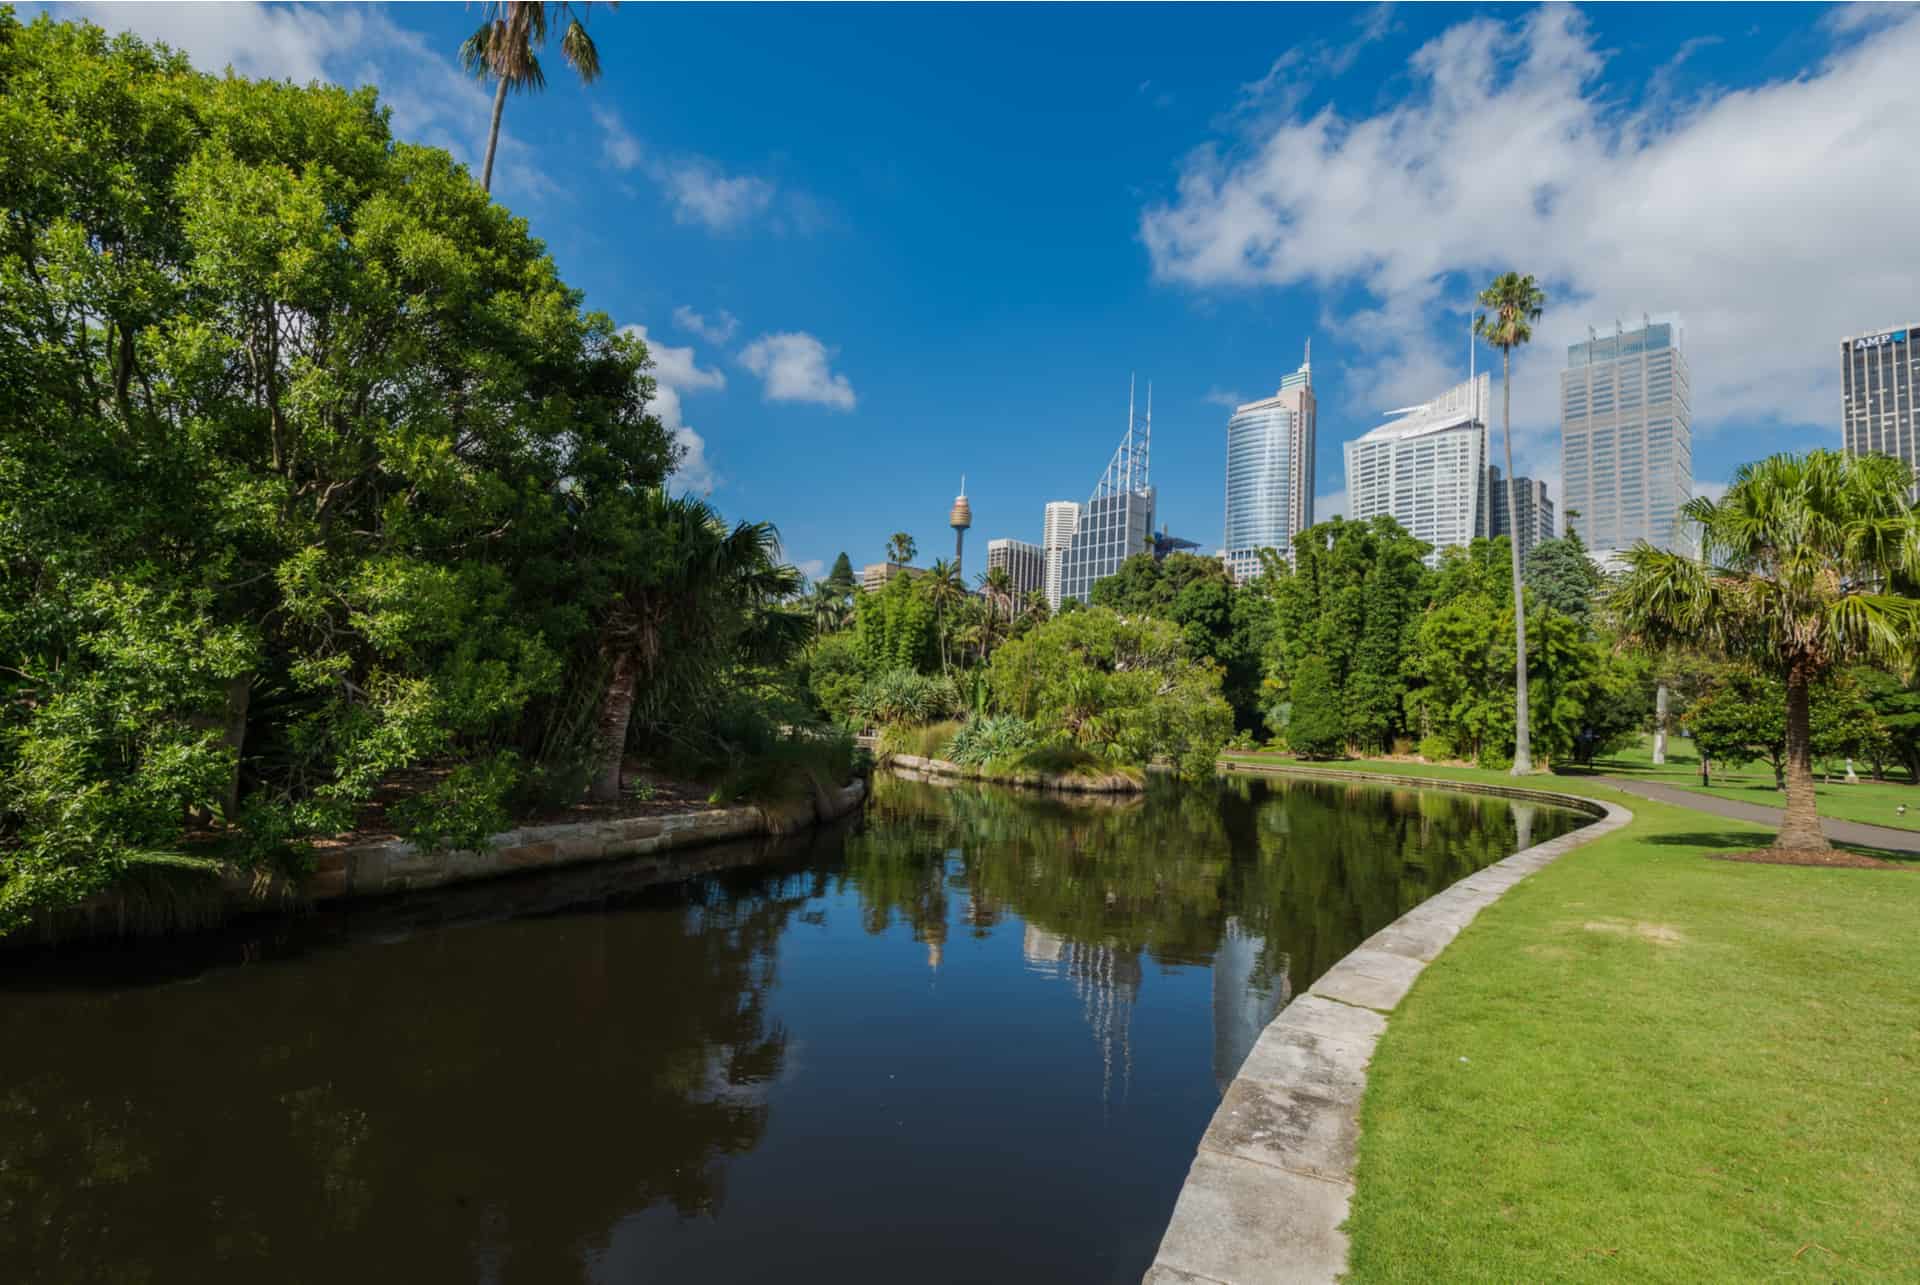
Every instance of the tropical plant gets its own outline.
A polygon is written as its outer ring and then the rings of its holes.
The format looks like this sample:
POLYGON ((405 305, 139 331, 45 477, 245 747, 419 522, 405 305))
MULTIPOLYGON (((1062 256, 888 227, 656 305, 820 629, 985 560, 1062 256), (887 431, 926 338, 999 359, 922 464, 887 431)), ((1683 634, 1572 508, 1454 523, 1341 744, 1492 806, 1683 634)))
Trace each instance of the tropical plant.
POLYGON ((903 565, 911 565, 917 553, 917 546, 910 534, 903 532, 896 532, 888 539, 886 556, 888 561, 903 565))
POLYGON ((895 668, 871 677, 862 684, 853 701, 853 713, 869 724, 925 724, 952 717, 961 709, 961 698, 951 679, 944 676, 925 675, 906 668, 895 668))
POLYGON ((639 533, 630 571, 608 607, 601 629, 601 652, 607 674, 597 722, 597 764, 590 795, 601 802, 619 798, 620 774, 636 699, 672 700, 711 682, 717 665, 731 664, 739 656, 777 660, 803 645, 811 631, 807 618, 776 608, 803 583, 799 571, 779 561, 779 537, 772 524, 741 522, 729 529, 715 509, 702 498, 655 490, 638 511, 639 533))
POLYGON ((1813 783, 1810 693, 1822 676, 1849 662, 1870 662, 1909 672, 1920 647, 1920 601, 1906 592, 1920 575, 1920 524, 1909 497, 1914 478, 1906 465, 1890 458, 1817 450, 1804 455, 1778 455, 1740 468, 1720 501, 1697 496, 1681 510, 1702 534, 1702 558, 1637 545, 1627 556, 1628 571, 1607 599, 1631 643, 1706 648, 1753 664, 1785 687, 1786 814, 1774 847, 1784 850, 1825 850, 1813 783))
POLYGON ((974 719, 963 725, 953 737, 947 748, 947 756, 951 761, 967 766, 982 766, 991 762, 1012 760, 1041 742, 1038 730, 1023 719, 1009 715, 997 715, 974 719))
POLYGON ((935 560, 924 580, 924 591, 935 612, 935 628, 939 643, 941 672, 950 670, 948 647, 949 622, 955 606, 966 599, 966 590, 956 564, 947 560, 935 560))
POLYGON ((550 26, 564 26, 560 40, 561 55, 587 85, 602 74, 598 52, 579 15, 587 7, 565 2, 544 3, 537 0, 490 0, 482 6, 485 21, 460 47, 460 60, 467 70, 479 79, 492 78, 495 86, 481 185, 489 192, 507 92, 536 91, 545 88, 545 75, 536 52, 545 46, 550 26))
MULTIPOLYGON (((1514 349, 1532 340, 1531 325, 1541 317, 1547 298, 1532 276, 1509 272, 1497 278, 1477 296, 1480 306, 1488 310, 1475 316, 1473 333, 1500 350, 1502 356, 1503 440, 1509 513, 1519 514, 1511 448, 1511 358, 1514 349)), ((1515 677, 1515 748, 1511 773, 1519 776, 1531 771, 1527 681, 1526 612, 1518 609, 1513 613, 1516 636, 1515 677)), ((1510 541, 1513 599, 1517 604, 1523 598, 1523 576, 1518 541, 1510 541)))

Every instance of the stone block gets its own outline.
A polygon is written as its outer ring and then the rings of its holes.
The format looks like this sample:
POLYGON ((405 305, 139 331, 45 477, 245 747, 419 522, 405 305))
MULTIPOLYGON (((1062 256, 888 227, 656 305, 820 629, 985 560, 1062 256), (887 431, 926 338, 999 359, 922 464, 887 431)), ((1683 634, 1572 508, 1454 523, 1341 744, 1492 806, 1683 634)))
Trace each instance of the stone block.
POLYGON ((607 847, 606 841, 591 829, 582 827, 582 833, 576 837, 554 840, 555 854, 555 864, 567 864, 597 860, 606 855, 607 847))
POLYGON ((1261 1037, 1263 1041, 1277 1028, 1303 1031, 1325 1042, 1335 1042, 1357 1047, 1368 1055, 1387 1025, 1381 1014, 1308 993, 1298 996, 1281 1011, 1261 1037))
POLYGON ((554 842, 533 842, 511 847, 499 847, 493 851, 499 868, 505 870, 532 868, 554 864, 559 854, 559 845, 554 842))
POLYGON ((1202 1140, 1200 1148, 1335 1181, 1350 1181, 1357 1149, 1360 1085, 1335 1077, 1320 1085, 1301 1082, 1281 1084, 1242 1075, 1232 1081, 1202 1140))
POLYGON ((1179 1196, 1154 1266, 1232 1285, 1289 1285, 1335 1281, 1346 1265, 1347 1240, 1340 1228, 1348 1213, 1350 1187, 1242 1158, 1200 1151, 1179 1196))
POLYGON ((301 883, 301 894, 314 900, 326 900, 347 895, 351 890, 350 871, 342 864, 336 864, 334 868, 317 870, 301 883))
POLYGON ((1422 961, 1380 951, 1361 948, 1350 953, 1310 987, 1311 994, 1384 1012, 1396 1007, 1425 965, 1422 961))
POLYGON ((1466 921, 1453 913, 1423 914, 1424 906, 1410 912, 1362 942, 1363 948, 1395 954, 1430 963, 1453 939, 1466 921))
POLYGON ((1220 1285, 1220 1283, 1194 1274, 1156 1264, 1148 1270, 1143 1279, 1143 1285, 1220 1285))

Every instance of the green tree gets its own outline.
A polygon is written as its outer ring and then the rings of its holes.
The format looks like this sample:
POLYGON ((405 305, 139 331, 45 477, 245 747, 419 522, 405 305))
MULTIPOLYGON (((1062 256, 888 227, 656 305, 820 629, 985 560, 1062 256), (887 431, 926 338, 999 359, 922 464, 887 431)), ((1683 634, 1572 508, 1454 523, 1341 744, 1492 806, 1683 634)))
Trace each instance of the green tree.
MULTIPOLYGON (((1514 480, 1511 444, 1511 357, 1514 349, 1532 340, 1531 326, 1541 318, 1547 298, 1532 276, 1509 272, 1495 279, 1477 298, 1480 306, 1489 310, 1474 317, 1473 332, 1501 351, 1503 382, 1503 441, 1509 514, 1519 514, 1514 480)), ((1514 612, 1516 736, 1512 774, 1521 776, 1531 771, 1527 682, 1526 612, 1522 610, 1514 612)), ((1523 591, 1522 567, 1517 542, 1511 542, 1512 599, 1520 601, 1523 591)))
MULTIPOLYGON (((1873 711, 1884 741, 1880 744, 1882 753, 1900 762, 1907 769, 1910 783, 1920 783, 1920 688, 1878 668, 1858 665, 1851 673, 1873 711)), ((1875 776, 1881 774, 1881 759, 1875 758, 1875 776)))
POLYGON ((1286 727, 1286 744, 1302 757, 1310 759, 1333 758, 1341 752, 1345 743, 1340 694, 1334 685, 1330 668, 1322 657, 1308 657, 1295 676, 1294 694, 1286 727))
POLYGON ((1534 599, 1550 609, 1583 623, 1588 620, 1598 595, 1604 586, 1604 579, 1576 533, 1570 531, 1566 537, 1538 542, 1528 551, 1525 562, 1525 586, 1534 599))
POLYGON ((1911 470, 1895 459, 1818 450, 1803 456, 1780 455, 1741 467, 1720 502, 1697 496, 1682 512, 1702 530, 1704 561, 1639 545, 1628 554, 1628 572, 1608 600, 1633 640, 1649 644, 1706 646, 1759 667, 1785 687, 1786 813, 1776 848, 1825 850, 1813 786, 1810 693, 1815 683, 1839 666, 1862 661, 1910 668, 1920 639, 1920 601, 1900 591, 1920 576, 1920 525, 1910 503, 1911 470))
POLYGON ((1760 758, 1774 770, 1777 785, 1785 782, 1787 733, 1785 695, 1781 684, 1771 676, 1747 666, 1733 666, 1726 670, 1715 687, 1691 703, 1680 724, 1690 732, 1699 753, 1702 785, 1709 783, 1712 766, 1735 767, 1760 758))
POLYGON ((917 553, 917 547, 912 537, 906 532, 896 532, 889 538, 886 555, 887 560, 902 565, 911 565, 917 553))
POLYGON ((573 5, 564 1, 547 3, 536 0, 488 0, 482 7, 486 17, 481 27, 461 44, 460 59, 469 72, 481 79, 492 78, 495 88, 482 176, 482 189, 489 192, 506 95, 510 91, 519 92, 544 89, 546 80, 536 52, 545 45, 550 26, 564 25, 560 41, 561 55, 587 85, 602 74, 598 51, 573 5))
POLYGON ((848 554, 843 550, 837 556, 825 580, 826 583, 843 596, 850 596, 858 585, 848 554))

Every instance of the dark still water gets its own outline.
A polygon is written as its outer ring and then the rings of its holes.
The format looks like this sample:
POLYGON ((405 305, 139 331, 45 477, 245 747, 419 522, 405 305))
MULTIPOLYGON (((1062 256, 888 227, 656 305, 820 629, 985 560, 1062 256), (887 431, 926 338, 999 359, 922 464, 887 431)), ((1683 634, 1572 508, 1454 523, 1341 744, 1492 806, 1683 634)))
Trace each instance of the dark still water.
POLYGON ((137 1282, 1136 1281, 1147 1266, 1218 1094, 1275 1010, 1374 929, 1478 866, 1581 823, 1571 812, 1462 794, 1238 778, 1113 804, 880 780, 864 821, 764 850, 762 864, 669 887, 625 890, 616 864, 278 923, 162 948, 0 957, 0 1280, 137 1282))

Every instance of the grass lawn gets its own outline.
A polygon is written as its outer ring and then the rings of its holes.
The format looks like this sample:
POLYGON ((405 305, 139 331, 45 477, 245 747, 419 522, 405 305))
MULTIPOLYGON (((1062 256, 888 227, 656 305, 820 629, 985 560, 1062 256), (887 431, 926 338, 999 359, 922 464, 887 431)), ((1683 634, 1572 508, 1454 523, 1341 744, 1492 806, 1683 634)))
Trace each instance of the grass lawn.
MULTIPOLYGON (((1920 1280, 1920 862, 1901 870, 1807 869, 1709 861, 1711 851, 1760 846, 1764 830, 1618 794, 1581 778, 1540 778, 1540 786, 1621 800, 1637 821, 1527 878, 1479 916, 1422 976, 1394 1015, 1373 1059, 1364 1105, 1357 1190, 1348 1227, 1353 1281, 1603 1281, 1920 1280)), ((1506 784, 1504 773, 1356 762, 1352 767, 1506 784)))
MULTIPOLYGON (((1692 742, 1671 737, 1667 763, 1657 767, 1651 763, 1651 737, 1636 747, 1596 761, 1595 772, 1639 777, 1731 800, 1784 808, 1784 795, 1775 788, 1772 770, 1762 762, 1711 773, 1712 786, 1700 789, 1698 755, 1692 742)), ((1835 780, 1815 784, 1821 816, 1920 831, 1920 789, 1906 782, 1903 774, 1898 780, 1874 782, 1866 774, 1866 765, 1855 762, 1860 781, 1848 783, 1843 780, 1844 762, 1830 763, 1835 780), (1904 817, 1895 809, 1903 803, 1910 809, 1904 817)))

